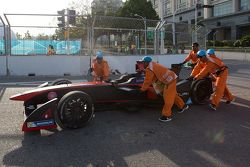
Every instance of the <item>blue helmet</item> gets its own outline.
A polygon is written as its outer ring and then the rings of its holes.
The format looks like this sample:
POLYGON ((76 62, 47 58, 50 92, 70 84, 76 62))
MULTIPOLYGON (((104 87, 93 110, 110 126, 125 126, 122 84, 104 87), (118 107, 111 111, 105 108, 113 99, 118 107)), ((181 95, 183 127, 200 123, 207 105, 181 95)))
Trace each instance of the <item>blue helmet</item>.
POLYGON ((214 55, 215 53, 214 49, 208 49, 206 53, 210 55, 214 55))
POLYGON ((102 51, 98 51, 96 54, 97 59, 103 59, 103 55, 102 51))
POLYGON ((207 56, 206 55, 206 51, 205 50, 201 50, 197 52, 197 57, 199 58, 207 56))
POLYGON ((153 59, 149 56, 145 56, 139 61, 146 62, 151 62, 152 60, 153 59))

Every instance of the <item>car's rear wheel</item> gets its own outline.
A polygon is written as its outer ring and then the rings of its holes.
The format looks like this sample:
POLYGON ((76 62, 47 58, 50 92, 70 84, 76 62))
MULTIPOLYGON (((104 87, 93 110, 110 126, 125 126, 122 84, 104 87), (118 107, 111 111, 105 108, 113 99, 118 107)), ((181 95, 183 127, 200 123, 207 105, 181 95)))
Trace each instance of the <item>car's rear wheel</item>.
POLYGON ((205 79, 200 79, 193 82, 191 86, 190 95, 191 99, 194 104, 204 104, 208 103, 209 100, 212 93, 212 83, 211 79, 207 78, 203 78, 205 79))
POLYGON ((55 113, 55 119, 57 123, 61 128, 66 129, 73 129, 80 128, 84 126, 90 121, 93 116, 94 110, 93 103, 91 97, 87 94, 83 92, 79 91, 73 91, 64 95, 59 101, 57 109, 55 113))
POLYGON ((62 78, 63 79, 57 79, 50 84, 52 85, 56 85, 67 84, 71 84, 72 82, 70 80, 62 78))

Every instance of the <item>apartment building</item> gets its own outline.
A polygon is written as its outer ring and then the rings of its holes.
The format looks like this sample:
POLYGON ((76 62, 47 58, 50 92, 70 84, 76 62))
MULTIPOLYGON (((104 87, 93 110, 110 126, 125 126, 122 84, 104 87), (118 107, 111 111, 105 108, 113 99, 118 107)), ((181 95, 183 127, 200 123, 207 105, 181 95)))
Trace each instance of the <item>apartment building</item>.
POLYGON ((207 34, 207 38, 211 40, 230 40, 234 41, 240 38, 245 35, 250 34, 250 0, 151 0, 152 3, 155 9, 162 18, 167 20, 167 22, 173 22, 177 23, 182 22, 190 24, 188 25, 193 25, 196 23, 203 26, 203 29, 205 29, 207 34), (202 4, 203 5, 212 5, 212 8, 203 8, 202 4), (199 7, 197 9, 197 3, 199 7))

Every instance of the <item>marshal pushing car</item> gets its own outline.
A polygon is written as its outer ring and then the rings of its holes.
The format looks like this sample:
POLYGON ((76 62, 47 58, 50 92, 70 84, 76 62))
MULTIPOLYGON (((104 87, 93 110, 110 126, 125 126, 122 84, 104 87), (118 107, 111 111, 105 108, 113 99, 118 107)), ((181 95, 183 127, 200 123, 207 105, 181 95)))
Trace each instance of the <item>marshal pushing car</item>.
MULTIPOLYGON (((23 131, 33 131, 43 129, 57 128, 58 125, 63 129, 71 129, 80 128, 86 125, 93 118, 94 112, 97 108, 102 108, 105 106, 122 105, 126 107, 134 106, 136 109, 136 106, 151 105, 163 105, 163 100, 161 96, 156 94, 153 87, 143 93, 139 93, 139 90, 144 80, 144 75, 132 74, 122 76, 118 79, 107 82, 90 82, 72 83, 66 79, 61 79, 57 80, 51 84, 45 83, 34 89, 18 94, 11 96, 9 100, 24 101, 24 113, 25 119, 22 128, 23 131)), ((206 103, 212 92, 212 84, 211 79, 207 78, 206 79, 198 80, 194 82, 186 80, 179 80, 177 84, 177 91, 186 101, 190 96, 193 103, 200 104, 206 103)), ((180 67, 176 66, 174 68, 180 69, 180 67)))

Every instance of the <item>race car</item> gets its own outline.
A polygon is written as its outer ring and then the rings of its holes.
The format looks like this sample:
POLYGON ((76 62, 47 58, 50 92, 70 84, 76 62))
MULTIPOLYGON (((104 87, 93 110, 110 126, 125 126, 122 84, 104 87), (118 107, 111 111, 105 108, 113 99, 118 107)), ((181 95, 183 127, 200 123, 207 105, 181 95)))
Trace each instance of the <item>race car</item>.
MULTIPOLYGON (((58 128, 56 127, 59 126, 63 129, 74 129, 83 127, 90 122, 94 115, 94 110, 105 108, 105 106, 123 105, 124 108, 134 107, 134 110, 138 109, 137 107, 145 105, 163 105, 163 98, 154 91, 153 87, 152 87, 142 94, 139 90, 144 80, 144 75, 140 73, 135 73, 122 76, 118 79, 108 82, 87 82, 73 83, 66 79, 60 79, 55 81, 51 84, 45 83, 32 90, 11 96, 9 100, 24 101, 24 115, 25 119, 22 128, 23 131, 34 131, 44 129, 58 128)), ((193 82, 188 80, 179 80, 177 84, 177 93, 185 100, 191 98, 193 103, 198 104, 205 104, 209 98, 212 92, 212 84, 211 79, 207 78, 193 82)), ((173 70, 178 74, 181 68, 177 65, 172 65, 173 70)), ((138 68, 138 63, 136 67, 138 68)))

